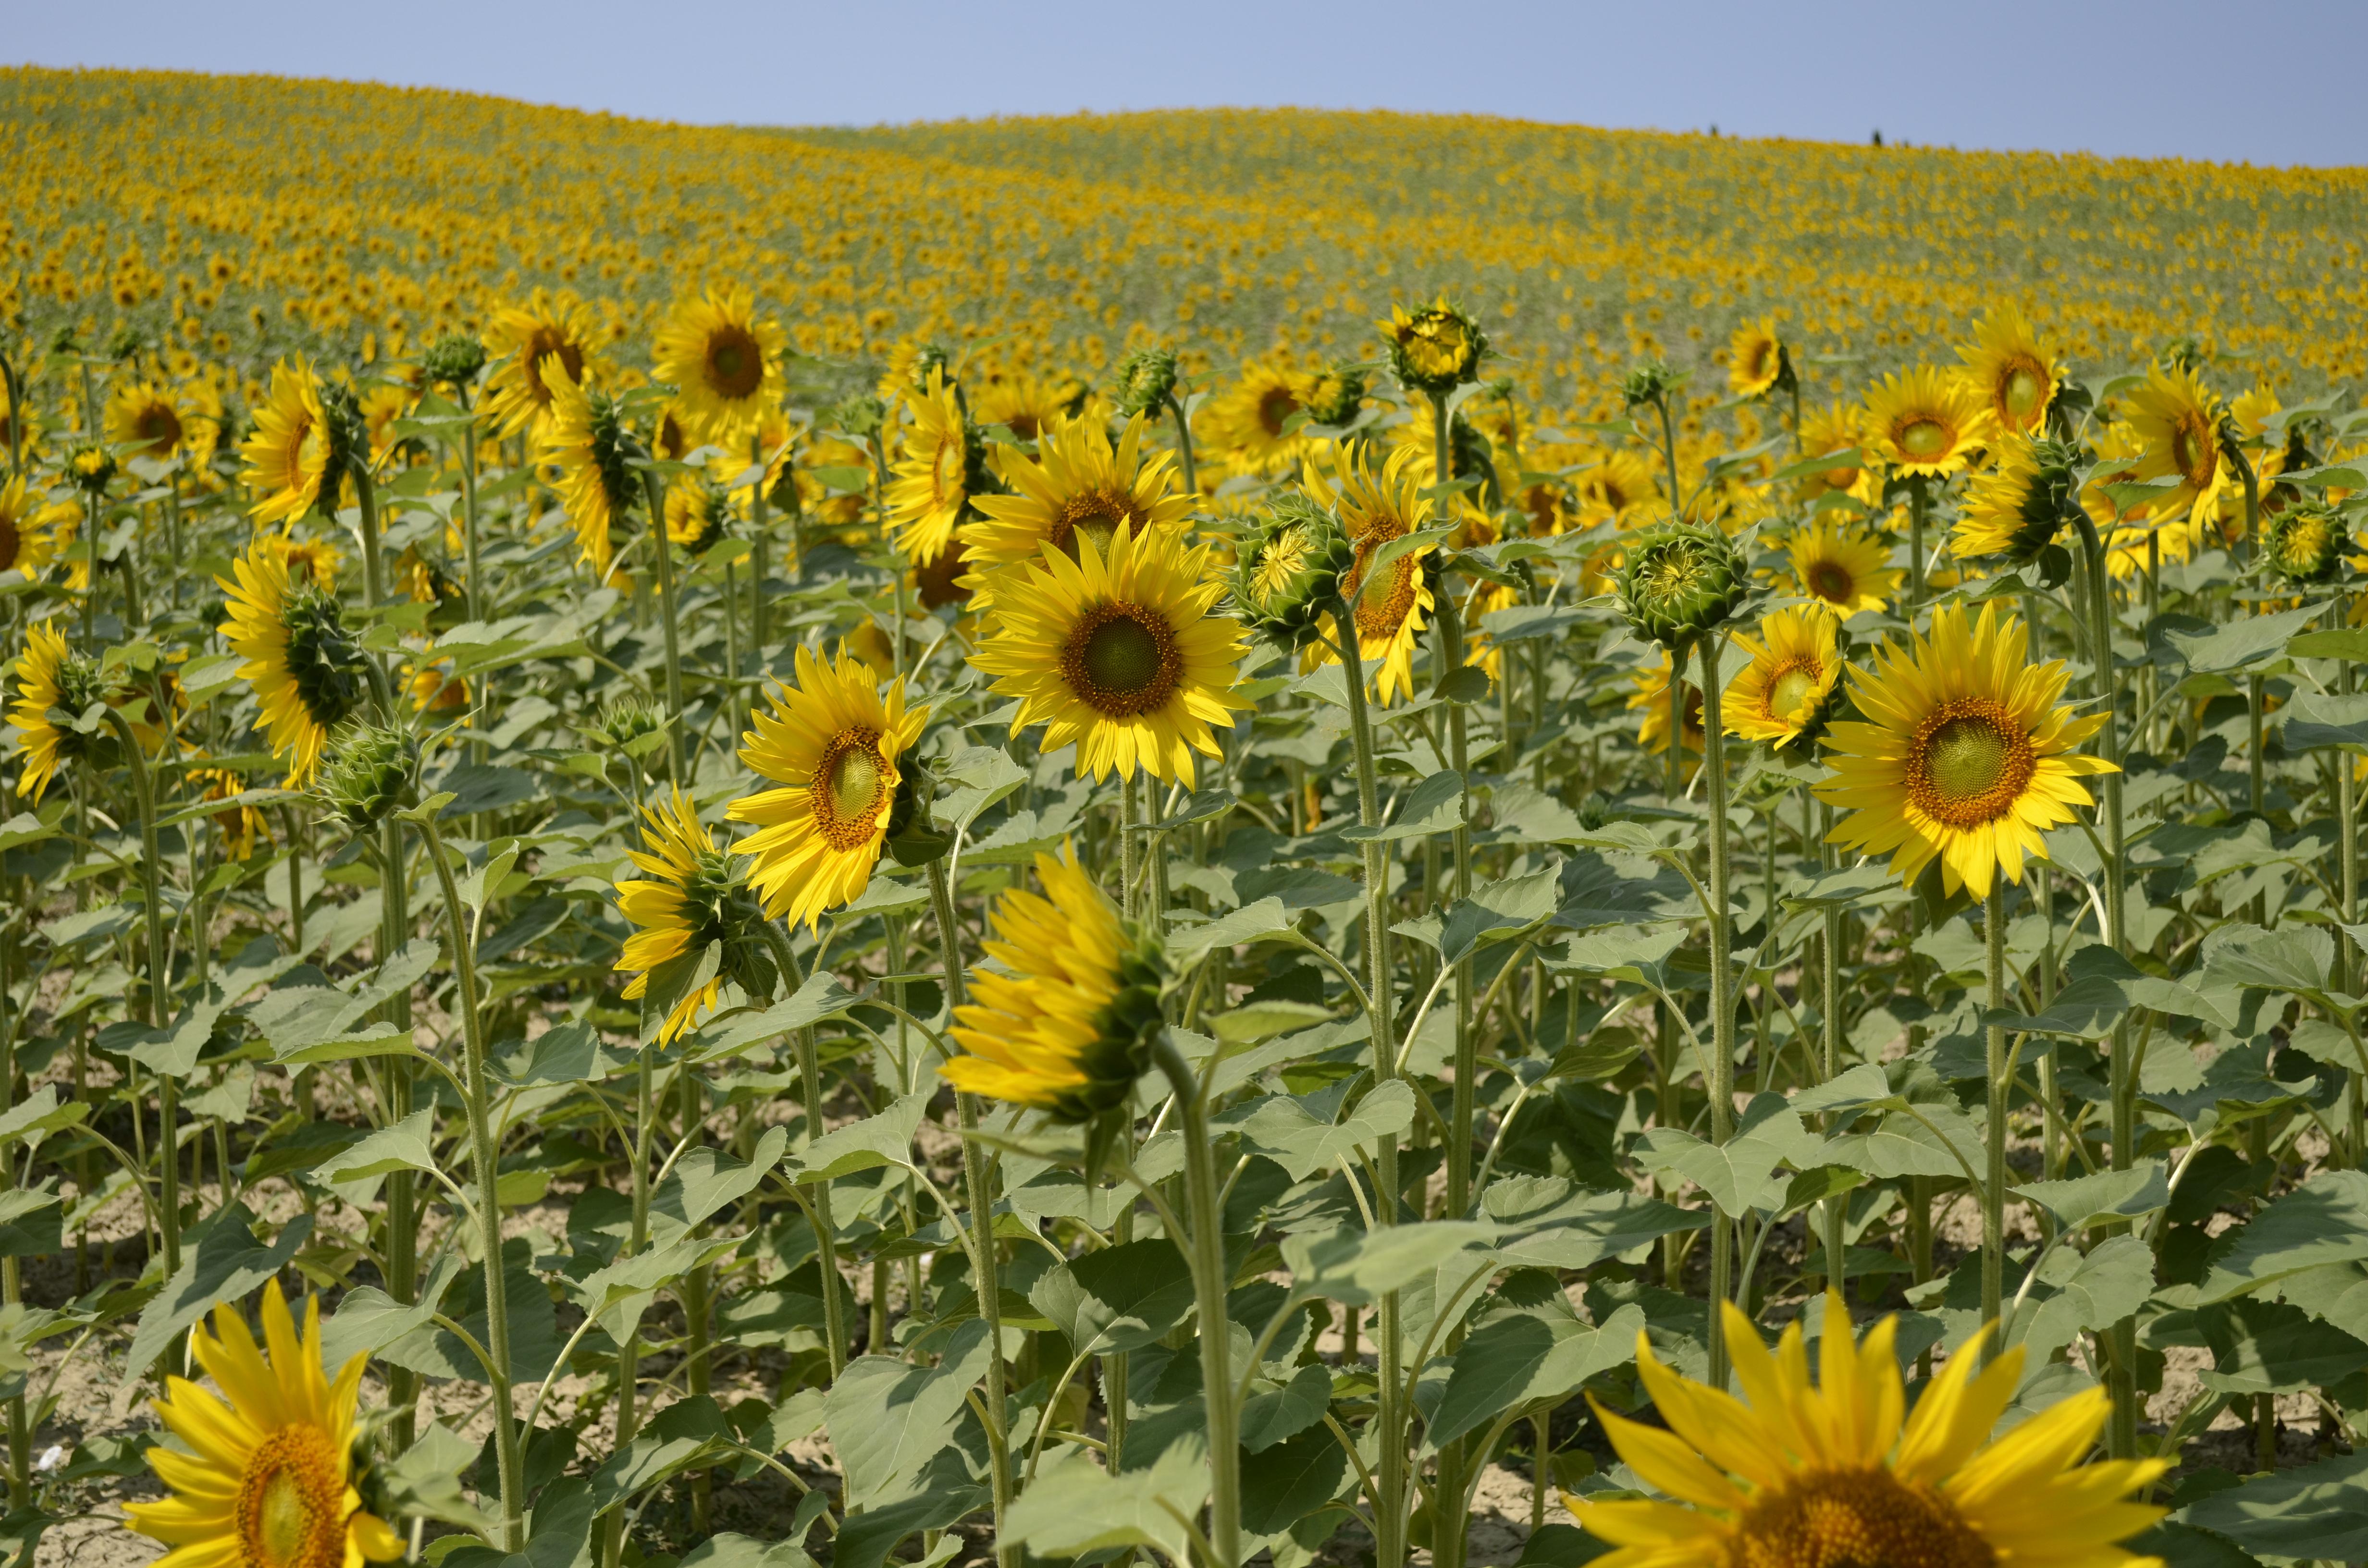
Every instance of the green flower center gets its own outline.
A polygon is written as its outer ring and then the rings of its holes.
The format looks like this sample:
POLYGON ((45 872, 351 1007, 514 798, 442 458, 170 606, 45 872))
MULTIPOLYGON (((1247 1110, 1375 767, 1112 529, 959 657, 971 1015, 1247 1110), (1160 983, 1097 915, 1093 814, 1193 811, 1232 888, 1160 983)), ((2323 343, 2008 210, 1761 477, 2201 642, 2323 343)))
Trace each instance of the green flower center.
POLYGON ((1151 607, 1107 600, 1086 610, 1064 643, 1060 657, 1064 679, 1076 699, 1110 719, 1125 719, 1156 709, 1167 701, 1183 676, 1181 655, 1166 618, 1151 607))
POLYGON ((2039 409, 2044 396, 2047 380, 2044 373, 2026 364, 2017 364, 2005 378, 2003 402, 2008 412, 2018 423, 2027 423, 2039 409))
POLYGON ((1982 719, 1968 717, 1948 721, 1935 732, 1929 744, 1929 771, 1934 786, 1947 795, 1963 798, 1980 794, 1994 787, 2003 774, 2009 756, 2008 741, 1993 725, 1982 719))
POLYGON ((1817 673, 1814 665, 1796 661, 1780 670, 1769 687, 1768 705, 1770 716, 1778 719, 1791 718, 1799 711, 1814 688, 1817 673))
POLYGON ((868 728, 850 728, 832 737, 815 770, 810 794, 816 828, 832 850, 846 853, 871 841, 881 810, 885 803, 887 763, 879 752, 880 733, 868 728))
POLYGON ((1941 422, 1930 417, 1918 417, 1909 421, 1900 430, 1897 438, 1899 448, 1912 459, 1924 460, 1945 454, 1951 443, 1950 431, 1941 422))
POLYGON ((236 1502, 237 1533, 245 1562, 256 1568, 339 1568, 347 1551, 343 1471, 325 1434, 306 1423, 284 1426, 264 1440, 248 1462, 236 1502))
POLYGON ((1949 699, 1939 706, 1919 725, 1908 746, 1904 778, 1910 802, 1946 826, 1957 828, 1975 827, 2009 814, 2021 800, 2036 770, 2036 755, 2028 732, 2003 705, 1988 698, 1968 697, 1949 699))
POLYGON ((1107 562, 1112 541, 1121 528, 1139 523, 1138 509, 1132 495, 1110 488, 1099 486, 1070 498, 1064 506, 1049 541, 1054 548, 1076 560, 1082 554, 1076 540, 1080 534, 1092 540, 1099 556, 1107 562))

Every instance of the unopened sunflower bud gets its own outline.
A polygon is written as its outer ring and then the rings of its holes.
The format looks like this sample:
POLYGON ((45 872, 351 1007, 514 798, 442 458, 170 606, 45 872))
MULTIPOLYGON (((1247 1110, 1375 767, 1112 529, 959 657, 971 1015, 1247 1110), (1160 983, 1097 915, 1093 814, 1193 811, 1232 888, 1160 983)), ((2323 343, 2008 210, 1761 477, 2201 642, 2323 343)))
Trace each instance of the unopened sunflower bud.
POLYGON ((1116 387, 1121 414, 1129 417, 1163 409, 1172 396, 1178 375, 1177 358, 1172 351, 1162 348, 1138 350, 1121 362, 1116 376, 1116 387))
POLYGON ((1680 383, 1680 378, 1665 360, 1653 359, 1632 368, 1622 379, 1622 395, 1625 405, 1631 409, 1644 404, 1659 403, 1680 383))
POLYGON ((1488 351, 1487 337, 1476 321, 1443 296, 1411 313, 1394 306, 1391 320, 1378 324, 1387 343, 1394 372, 1406 388, 1438 397, 1452 392, 1456 386, 1475 380, 1478 365, 1488 351))
POLYGON ((409 802, 418 757, 416 745, 402 731, 373 725, 356 725, 340 735, 316 788, 322 801, 336 817, 357 833, 372 828, 394 810, 409 802))
POLYGON ((1233 597, 1248 627, 1281 647, 1303 648, 1320 636, 1321 618, 1338 597, 1340 580, 1354 566, 1355 548, 1330 512, 1302 493, 1290 493, 1275 503, 1269 523, 1240 551, 1234 573, 1233 597))
POLYGON ((431 384, 463 387, 472 382, 486 361, 485 348, 480 340, 469 335, 455 333, 438 337, 424 353, 421 362, 423 374, 431 384))
POLYGON ((2288 585, 2299 587, 2328 584, 2340 574, 2350 539, 2340 514, 2317 502, 2286 507, 2271 515, 2264 528, 2263 560, 2270 572, 2288 585))
POLYGON ((1622 608, 1636 635, 1674 651, 1686 647, 1727 619, 1742 604, 1749 589, 1742 562, 1730 541, 1715 528, 1675 523, 1647 530, 1628 546, 1620 587, 1622 608))
POLYGON ((1368 390, 1364 368, 1345 362, 1318 373, 1304 404, 1310 420, 1316 425, 1338 428, 1355 421, 1368 390))

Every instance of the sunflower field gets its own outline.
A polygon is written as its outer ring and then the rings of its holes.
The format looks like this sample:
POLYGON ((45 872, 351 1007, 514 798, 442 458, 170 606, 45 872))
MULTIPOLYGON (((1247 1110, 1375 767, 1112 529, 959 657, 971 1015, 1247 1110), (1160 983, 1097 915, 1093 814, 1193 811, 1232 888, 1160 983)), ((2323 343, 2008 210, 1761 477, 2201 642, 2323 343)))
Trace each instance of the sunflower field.
POLYGON ((0 611, 7 737, 0 826, 0 1568, 166 1560, 176 1568, 880 1568, 890 1562, 1661 1568, 2248 1568, 2368 1561, 2368 920, 2360 906, 2368 446, 2361 174, 1849 148, 1383 116, 1217 112, 808 132, 698 130, 344 83, 1 71, 0 611))

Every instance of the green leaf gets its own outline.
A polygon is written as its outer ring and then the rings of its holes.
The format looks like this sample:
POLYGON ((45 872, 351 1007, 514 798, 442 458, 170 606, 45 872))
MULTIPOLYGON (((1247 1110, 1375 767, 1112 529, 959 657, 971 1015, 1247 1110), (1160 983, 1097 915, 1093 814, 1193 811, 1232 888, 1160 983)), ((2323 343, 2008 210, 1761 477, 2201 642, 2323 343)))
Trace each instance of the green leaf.
POLYGON ((180 1267, 142 1312, 124 1362, 126 1387, 142 1378, 175 1340, 218 1303, 235 1303, 273 1278, 313 1233, 313 1216, 301 1214, 287 1223, 271 1244, 257 1242, 252 1232, 257 1217, 235 1199, 186 1233, 180 1267))
POLYGON ((1432 1221, 1386 1227, 1372 1232, 1338 1230, 1325 1233, 1303 1233, 1285 1237, 1281 1247, 1297 1289, 1353 1305, 1365 1305, 1430 1273, 1454 1255, 1486 1244, 1495 1228, 1469 1221, 1432 1221))
POLYGON ((1278 998, 1240 1004, 1210 1018, 1210 1026, 1217 1039, 1229 1046, 1247 1046, 1332 1019, 1332 1009, 1316 1005, 1278 998))
POLYGON ((1748 1210, 1776 1210, 1783 1201, 1787 1182, 1772 1174, 1782 1164, 1804 1170, 1822 1163, 1823 1139, 1805 1129, 1798 1114, 1777 1095, 1759 1096, 1746 1111, 1742 1123, 1725 1145, 1716 1145, 1676 1128, 1651 1129, 1643 1135, 1640 1161, 1649 1172, 1680 1176, 1702 1189, 1725 1215, 1739 1215, 1748 1210))
POLYGON ((1065 1558, 1135 1547, 1149 1547, 1174 1563, 1187 1562, 1189 1536, 1182 1521, 1196 1518, 1209 1490, 1207 1454, 1203 1444, 1185 1440, 1170 1445, 1150 1467, 1110 1475, 1081 1449, 1068 1449, 1041 1469, 1035 1480, 1007 1511, 1005 1530, 1012 1541, 1041 1556, 1065 1558))
POLYGON ((1360 580, 1369 582, 1379 581, 1398 558, 1410 552, 1426 552, 1444 543, 1457 531, 1454 524, 1409 532, 1385 540, 1377 547, 1364 564, 1360 580))
POLYGON ((461 1274, 466 1263, 456 1252, 449 1252, 439 1258, 426 1283, 417 1290, 416 1303, 406 1306, 397 1301, 375 1286, 359 1286, 343 1296, 335 1313, 324 1320, 321 1332, 321 1356, 325 1367, 338 1369, 355 1354, 379 1351, 430 1324, 452 1281, 461 1274))
POLYGON ((2283 926, 2272 932, 2247 924, 2231 924, 2219 927, 2205 938, 2201 950, 2204 978, 2248 989, 2296 992, 2324 992, 2333 952, 2333 937, 2322 928, 2283 926))
POLYGON ((803 1186, 882 1167, 913 1168, 912 1144, 916 1130, 926 1114, 932 1091, 923 1090, 898 1099, 880 1114, 833 1130, 817 1138, 788 1161, 785 1168, 803 1186))
POLYGON ((1638 1333, 1647 1325, 1642 1307, 1631 1302, 1611 1312, 1599 1328, 1565 1313, 1518 1312, 1495 1317, 1469 1333, 1452 1358, 1445 1387, 1426 1427, 1424 1442, 1432 1450, 1486 1425, 1505 1411, 1540 1401, 1559 1402, 1576 1392, 1587 1380, 1634 1360, 1638 1333))
POLYGON ((1632 1251, 1671 1233, 1707 1226, 1711 1216, 1704 1210, 1689 1210, 1637 1193, 1593 1191, 1556 1176, 1497 1177, 1482 1194, 1482 1212, 1502 1228, 1527 1233, 1499 1245, 1500 1255, 1509 1262, 1555 1269, 1581 1269, 1632 1251))
POLYGON ((375 1131, 326 1162, 325 1179, 333 1183, 354 1183, 402 1170, 429 1170, 437 1168, 432 1145, 436 1116, 432 1108, 419 1110, 393 1125, 375 1131))
POLYGON ((1329 1430, 1315 1426, 1259 1455, 1257 1463, 1245 1466, 1242 1480, 1242 1527, 1252 1537, 1274 1538, 1341 1495, 1351 1476, 1348 1457, 1329 1430))
POLYGON ((1245 1150, 1271 1158, 1296 1180, 1304 1180, 1317 1170, 1346 1166, 1358 1148, 1376 1145, 1383 1136, 1403 1132, 1412 1125, 1416 1111, 1412 1089, 1402 1080, 1392 1079, 1367 1095, 1341 1123, 1320 1120, 1300 1099, 1277 1095, 1259 1101, 1237 1125, 1245 1150))
POLYGON ((663 1409, 625 1447, 611 1454, 591 1476, 590 1494, 595 1512, 602 1512, 650 1487, 687 1470, 713 1461, 728 1453, 735 1436, 714 1400, 700 1393, 685 1398, 663 1409))
POLYGON ((2112 1236, 2085 1256, 2066 1247, 2055 1250, 2040 1265, 2040 1282, 2055 1288, 2016 1335, 2033 1365, 2047 1362, 2079 1333, 2101 1330, 2135 1313, 2155 1290, 2153 1253, 2145 1241, 2132 1234, 2112 1236))
POLYGON ((2089 1176, 2054 1181, 2035 1181, 2008 1189, 2044 1210, 2055 1219, 2059 1230, 2078 1231, 2113 1221, 2140 1219, 2169 1204, 2170 1194, 2162 1161, 2152 1158, 2128 1170, 2099 1172, 2089 1176))
POLYGON ((764 1541, 739 1533, 727 1531, 709 1536, 691 1548, 680 1560, 679 1568, 814 1568, 814 1559, 795 1539, 764 1541))
POLYGON ((2351 1170, 2320 1170, 2295 1189, 2276 1199, 2235 1233, 2235 1245, 2213 1266, 2198 1293, 2198 1305, 2225 1301, 2310 1268, 2368 1258, 2368 1173, 2351 1170))
POLYGON ((1485 943, 1505 939, 1536 926, 1554 915, 1560 902, 1559 870, 1548 869, 1526 875, 1503 879, 1474 889, 1469 897, 1459 901, 1449 909, 1437 944, 1446 962, 1457 963, 1485 943))
POLYGON ((677 1233, 670 1241, 619 1258, 586 1276, 574 1289, 580 1306, 599 1318, 602 1330, 620 1343, 638 1331, 643 1313, 659 1290, 668 1288, 696 1270, 730 1256, 747 1239, 744 1236, 703 1237, 677 1233))
POLYGON ((2169 644, 2178 652, 2192 673, 2224 673, 2255 664, 2283 652, 2288 640, 2325 612, 2325 600, 2294 609, 2266 615, 2243 617, 2200 633, 2169 629, 2162 633, 2169 644))
POLYGON ((1268 896, 1204 924, 1185 927, 1171 934, 1167 942, 1170 963, 1178 970, 1188 969, 1211 951, 1283 937, 1293 928, 1291 915, 1279 897, 1268 896))
POLYGON ((2368 661, 2368 628, 2343 627, 2298 633, 2287 643, 2287 653, 2293 657, 2368 661))
POLYGON ((822 971, 809 976, 795 994, 758 1013, 738 1015, 700 1036, 701 1057, 731 1055, 756 1043, 779 1039, 845 1014, 861 1000, 841 984, 835 971, 822 971))
POLYGON ((2350 1562, 2368 1558, 2368 1448, 2298 1468, 2255 1477, 2243 1484, 2209 1494, 2172 1515, 2173 1520, 2225 1537, 2248 1551, 2269 1559, 2350 1562))
POLYGON ((1963 1112, 1949 1104, 1918 1104, 1913 1116, 1904 1109, 1885 1113, 1871 1131, 1841 1133, 1827 1140, 1825 1163, 1844 1165, 1881 1180, 1907 1176, 1957 1177, 1983 1168, 1985 1153, 1980 1134, 1963 1112))
POLYGON ((1450 769, 1428 776, 1407 797, 1392 823, 1375 827, 1352 826, 1342 831, 1339 837, 1348 842, 1393 842, 1451 831, 1465 823, 1466 785, 1463 776, 1450 769))
MULTIPOLYGON (((551 1370, 560 1348, 554 1307, 546 1286, 531 1267, 528 1242, 519 1237, 505 1244, 503 1259, 512 1374, 521 1381, 540 1380, 551 1370)), ((429 1325, 380 1350, 380 1359, 429 1376, 455 1378, 481 1383, 486 1381, 486 1369, 463 1342, 449 1330, 429 1325)), ((459 1304, 447 1304, 450 1315, 480 1345, 490 1344, 483 1267, 472 1264, 461 1278, 459 1304)))
POLYGON ((844 1475, 846 1504, 854 1508, 885 1496, 951 1443, 969 1392, 987 1370, 991 1359, 985 1323, 973 1317, 961 1324, 948 1340, 938 1367, 916 1367, 892 1357, 869 1355, 852 1359, 825 1396, 825 1422, 844 1475))
POLYGON ((1132 1351, 1155 1343, 1190 1312, 1195 1299, 1189 1267, 1175 1243, 1164 1238, 1126 1243, 1093 1251, 1047 1270, 1028 1291, 1030 1302, 1056 1325, 1079 1355, 1132 1351))
MULTIPOLYGON (((2303 752, 2327 746, 2340 746, 2355 750, 2368 749, 2368 696, 2302 693, 2280 712, 2285 747, 2291 752, 2303 752)), ((2315 633, 2311 636, 2330 636, 2336 633, 2315 633)), ((2358 636, 2362 633, 2352 631, 2344 635, 2358 636)))
POLYGON ((2341 1329, 2314 1319, 2298 1307, 2250 1296, 2199 1309, 2197 1320, 2216 1359, 2213 1369, 2200 1375, 2206 1389, 2233 1395, 2282 1394, 2336 1385, 2368 1365, 2368 1346, 2341 1329))
POLYGON ((1300 1367, 1286 1384, 1253 1394, 1244 1403, 1237 1424, 1242 1446, 1248 1453, 1258 1454, 1315 1425, 1328 1410, 1332 1390, 1331 1372, 1326 1365, 1315 1363, 1300 1367))
POLYGON ((752 1193, 780 1160, 787 1147, 788 1129, 776 1125, 764 1131, 746 1162, 706 1145, 686 1152, 651 1195, 648 1233, 654 1245, 666 1245, 723 1209, 752 1193))
POLYGON ((478 1459, 479 1449, 438 1421, 432 1422, 409 1449, 381 1468, 377 1475, 392 1506, 401 1515, 424 1517, 487 1534, 499 1530, 499 1520, 477 1507, 467 1495, 459 1479, 478 1459))

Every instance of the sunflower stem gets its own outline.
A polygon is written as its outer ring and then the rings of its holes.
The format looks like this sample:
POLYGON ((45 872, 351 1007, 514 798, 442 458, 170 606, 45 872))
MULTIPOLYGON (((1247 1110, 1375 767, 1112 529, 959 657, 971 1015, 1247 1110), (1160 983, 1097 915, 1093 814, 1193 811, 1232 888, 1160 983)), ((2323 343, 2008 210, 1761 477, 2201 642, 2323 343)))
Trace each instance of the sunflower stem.
MULTIPOLYGON (((390 1299, 407 1307, 416 1301, 417 1224, 416 1173, 404 1168, 389 1174, 386 1185, 386 1282, 390 1299)), ((381 920, 380 937, 381 967, 390 962, 409 938, 411 921, 407 907, 409 878, 399 823, 390 818, 383 825, 381 851, 381 920)), ((418 1373, 400 1368, 389 1369, 389 1398, 396 1415, 391 1426, 390 1449, 396 1454, 407 1449, 416 1434, 415 1410, 420 1386, 418 1373)), ((394 1056, 382 1062, 386 1125, 396 1125, 412 1113, 413 1075, 410 1062, 394 1056)), ((407 989, 389 1002, 390 1022, 407 1031, 412 1024, 411 996, 407 989)))
MULTIPOLYGON (((1399 1294, 1394 1290, 1380 1298, 1374 1328, 1378 1367, 1375 1421, 1379 1448, 1375 1518, 1376 1568, 1396 1568, 1406 1561, 1406 1474, 1399 1294)), ((1375 1087, 1395 1078, 1394 1002, 1388 937, 1390 923, 1386 855, 1381 841, 1367 838, 1360 846, 1366 892, 1367 994, 1375 1087)), ((1350 596, 1342 596, 1334 622, 1351 723, 1360 826, 1380 825, 1373 734, 1365 690, 1364 665, 1350 596)), ((1376 1139, 1374 1214, 1379 1226, 1396 1225, 1399 1197, 1398 1142, 1394 1131, 1376 1139)))
MULTIPOLYGON (((751 642, 761 665, 768 625, 765 595, 766 561, 769 552, 769 517, 764 475, 765 460, 761 431, 750 435, 750 460, 759 476, 751 492, 750 513, 752 539, 752 578, 749 622, 751 642)), ((735 663, 733 672, 735 692, 740 671, 735 663)))
MULTIPOLYGON (((1734 1116, 1734 981, 1731 960, 1731 874, 1724 756, 1724 729, 1719 660, 1722 634, 1714 631, 1699 639, 1702 685, 1705 777, 1709 819, 1709 866, 1712 909, 1709 923, 1713 1035, 1710 1085, 1712 1142, 1723 1146, 1732 1138, 1734 1116)), ((1727 1385, 1729 1362, 1719 1304, 1728 1300, 1732 1290, 1733 1238, 1731 1217, 1713 1210, 1711 1234, 1711 1310, 1708 1345, 1710 1386, 1723 1390, 1727 1385)))
POLYGON ((1229 1568, 1242 1560, 1240 1542, 1241 1490, 1236 1391, 1231 1368, 1227 1309, 1229 1279, 1223 1236, 1222 1210, 1212 1142, 1207 1120, 1209 1088, 1199 1080, 1166 1029, 1161 1029, 1154 1048, 1155 1060, 1173 1088, 1184 1142, 1189 1236, 1174 1238, 1190 1270, 1194 1282, 1204 1407, 1212 1469, 1208 1538, 1216 1556, 1211 1568, 1229 1568))
MULTIPOLYGON (((637 1055, 631 1196, 632 1218, 627 1244, 620 1258, 638 1256, 647 1244, 650 1190, 649 1174, 655 1119, 652 1063, 646 1044, 637 1055)), ((638 1432, 638 1380, 639 1338, 637 1331, 626 1335, 619 1346, 617 1407, 613 1451, 622 1451, 638 1432)), ((599 1561, 602 1568, 620 1568, 625 1517, 622 1509, 612 1509, 603 1520, 599 1561)))
MULTIPOLYGON (((825 1337, 832 1382, 844 1370, 848 1356, 849 1331, 836 1286, 839 1265, 829 1183, 816 1182, 811 1200, 811 1219, 815 1234, 824 1299, 825 1337)), ((810 1147, 823 1131, 822 1084, 814 1028, 809 1026, 795 1032, 794 1046, 807 1109, 801 1147, 810 1147)), ((793 994, 804 979, 785 933, 768 919, 759 926, 783 978, 784 990, 793 994)))
POLYGON ((1925 559, 1925 536, 1929 505, 1928 482, 1921 476, 1911 476, 1908 482, 1910 506, 1910 586, 1908 605, 1911 625, 1914 612, 1921 608, 1926 597, 1925 559))
POLYGON ((681 737, 685 721, 675 585, 670 546, 664 522, 664 489, 656 472, 645 467, 642 472, 659 592, 665 663, 666 697, 668 711, 666 753, 670 780, 678 787, 686 783, 681 737))
POLYGON ((1186 495, 1198 496, 1196 463, 1188 416, 1183 405, 1171 390, 1165 398, 1177 432, 1180 475, 1186 495))
MULTIPOLYGON (((142 849, 139 869, 147 943, 147 1008, 151 1026, 162 1030, 169 1022, 170 961, 168 952, 168 926, 164 915, 160 878, 161 858, 154 787, 137 735, 120 710, 109 706, 103 715, 117 734, 133 786, 134 805, 139 818, 142 849)), ((161 1188, 160 1227, 166 1278, 177 1272, 180 1261, 180 1179, 176 1127, 178 1113, 176 1079, 169 1074, 158 1073, 161 1188)), ((177 1371, 182 1354, 176 1349, 166 1352, 165 1363, 177 1371)))
POLYGON ((438 882, 446 915, 464 1049, 464 1099, 476 1187, 487 1324, 487 1351, 493 1375, 492 1402, 505 1552, 519 1552, 524 1547, 524 1503, 520 1443, 514 1415, 511 1350, 498 1192, 498 1149, 491 1120, 483 1017, 472 941, 464 904, 433 812, 416 810, 404 813, 419 832, 438 882))
MULTIPOLYGON (((1986 1030, 1987 1085, 1987 1165, 1982 1194, 1983 1240, 1981 1269, 1981 1322, 1995 1324, 2001 1309, 2004 1255, 2004 1202, 2007 1165, 2008 1127, 2012 1086, 2004 1026, 1991 1021, 1986 1030)), ((1994 866, 1985 902, 1985 927, 1988 1009, 1994 1015, 2005 1008, 2005 880, 1994 866)), ((1998 1346, 1995 1333, 1985 1343, 1985 1356, 1993 1355, 1998 1346)))

